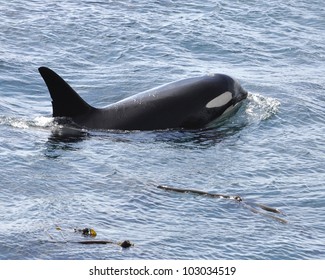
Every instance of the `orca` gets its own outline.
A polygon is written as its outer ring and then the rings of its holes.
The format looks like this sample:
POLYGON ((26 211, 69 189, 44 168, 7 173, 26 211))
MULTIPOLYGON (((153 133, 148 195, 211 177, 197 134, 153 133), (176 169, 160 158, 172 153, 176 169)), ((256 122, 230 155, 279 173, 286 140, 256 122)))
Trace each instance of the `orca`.
POLYGON ((136 94, 104 108, 96 108, 90 105, 81 98, 70 86, 67 82, 52 70, 46 67, 40 67, 39 71, 47 86, 51 96, 52 100, 53 117, 58 117, 69 118, 79 127, 88 129, 109 130, 152 130, 175 129, 195 129, 204 128, 214 121, 241 104, 248 94, 234 78, 224 74, 216 74, 184 79, 136 94))

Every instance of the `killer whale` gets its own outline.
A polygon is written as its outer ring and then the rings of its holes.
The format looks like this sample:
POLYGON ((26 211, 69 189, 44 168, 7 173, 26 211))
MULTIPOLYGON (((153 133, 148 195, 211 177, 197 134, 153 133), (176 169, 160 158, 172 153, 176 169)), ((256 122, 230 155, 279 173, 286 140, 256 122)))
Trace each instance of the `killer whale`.
POLYGON ((243 89, 239 83, 231 77, 224 74, 220 74, 208 75, 180 80, 149 90, 136 94, 104 108, 96 108, 85 102, 67 82, 52 70, 46 67, 40 67, 39 71, 46 84, 51 96, 52 100, 53 117, 60 117, 69 118, 77 125, 81 127, 90 129, 121 130, 149 130, 172 129, 196 129, 204 127, 239 105, 247 96, 247 91, 243 89))

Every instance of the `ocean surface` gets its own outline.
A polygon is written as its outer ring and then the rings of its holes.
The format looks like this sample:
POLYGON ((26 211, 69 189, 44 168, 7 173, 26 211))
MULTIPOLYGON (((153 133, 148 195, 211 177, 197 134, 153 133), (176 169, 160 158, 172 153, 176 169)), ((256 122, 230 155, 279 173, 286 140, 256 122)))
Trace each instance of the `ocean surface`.
POLYGON ((325 259, 325 78, 325 8, 321 1, 246 0, 242 1, 114 1, 0 0, 0 259, 325 259), (97 107, 102 107, 137 93, 175 80, 212 73, 224 73, 235 77, 249 93, 248 98, 237 113, 207 130, 117 131, 99 131, 85 130, 69 133, 52 118, 51 98, 37 68, 45 65, 58 72, 87 102, 97 107), (243 201, 205 196, 194 193, 181 193, 159 189, 159 185, 241 197, 243 201), (98 233, 95 238, 83 236, 74 229, 92 228, 98 233), (113 244, 82 244, 78 241, 111 240, 113 244), (123 250, 117 243, 126 240, 135 245, 123 250), (259 203, 278 209, 277 214, 261 208, 259 203))

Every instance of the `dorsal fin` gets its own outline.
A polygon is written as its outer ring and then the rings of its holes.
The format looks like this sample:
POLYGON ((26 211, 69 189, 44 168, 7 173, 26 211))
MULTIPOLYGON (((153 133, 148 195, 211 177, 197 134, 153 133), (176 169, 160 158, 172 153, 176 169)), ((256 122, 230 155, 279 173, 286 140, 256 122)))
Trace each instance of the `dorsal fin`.
POLYGON ((50 69, 45 67, 40 67, 39 71, 45 82, 47 86, 50 93, 52 99, 53 117, 72 117, 84 114, 95 109, 82 99, 60 76, 50 69))

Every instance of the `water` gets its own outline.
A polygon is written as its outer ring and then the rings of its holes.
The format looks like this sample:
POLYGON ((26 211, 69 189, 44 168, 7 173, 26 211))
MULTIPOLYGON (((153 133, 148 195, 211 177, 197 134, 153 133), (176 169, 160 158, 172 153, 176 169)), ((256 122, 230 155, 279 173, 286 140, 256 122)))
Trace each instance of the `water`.
POLYGON ((0 259, 323 259, 325 255, 325 198, 324 109, 325 9, 319 1, 223 1, 131 1, 27 1, 0 1, 0 154, 1 164, 0 221, 0 259), (101 107, 141 91, 178 79, 217 72, 232 75, 250 92, 249 98, 236 114, 212 129, 200 131, 150 131, 146 132, 84 131, 69 136, 53 121, 49 94, 37 70, 39 66, 51 67, 64 77, 92 105, 101 107), (230 200, 164 191, 156 187, 160 184, 209 192, 240 196, 248 203, 262 203, 281 210, 283 214, 266 213, 287 220, 285 224, 269 216, 251 211, 246 204, 230 200), (135 246, 125 250, 116 245, 86 245, 75 243, 86 238, 74 233, 74 228, 93 227, 97 232, 96 240, 131 241, 135 246))

